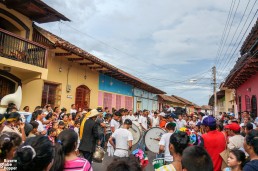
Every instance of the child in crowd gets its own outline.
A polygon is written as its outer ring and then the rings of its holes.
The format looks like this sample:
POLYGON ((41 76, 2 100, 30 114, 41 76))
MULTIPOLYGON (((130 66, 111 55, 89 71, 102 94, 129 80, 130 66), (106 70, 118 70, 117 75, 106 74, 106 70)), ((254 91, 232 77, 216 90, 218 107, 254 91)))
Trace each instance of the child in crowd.
POLYGON ((69 128, 68 121, 68 114, 64 114, 63 116, 63 120, 65 127, 65 128, 69 128))
POLYGON ((110 137, 112 133, 111 129, 110 124, 112 117, 112 115, 110 114, 106 114, 105 117, 105 122, 104 122, 106 126, 105 129, 105 148, 107 148, 107 144, 110 137))
POLYGON ((74 127, 74 125, 73 114, 69 114, 67 115, 68 117, 68 122, 67 120, 68 125, 68 129, 69 128, 73 129, 74 127))
POLYGON ((58 127, 58 122, 56 121, 52 123, 52 128, 56 129, 57 131, 58 127))
POLYGON ((65 123, 63 121, 59 121, 58 126, 58 128, 56 132, 57 132, 57 137, 65 128, 65 123))
POLYGON ((35 121, 33 121, 29 124, 31 124, 33 128, 31 132, 29 133, 28 137, 36 137, 34 136, 38 135, 38 129, 39 123, 35 121))
POLYGON ((53 164, 52 169, 52 170, 59 171, 68 171, 72 170, 83 171, 92 171, 92 168, 90 162, 83 158, 81 158, 77 157, 77 155, 75 151, 77 146, 78 135, 77 134, 74 130, 68 129, 60 133, 57 139, 57 144, 56 142, 55 148, 56 154, 61 154, 59 155, 55 155, 53 164))
POLYGON ((78 149, 80 142, 79 134, 80 122, 79 120, 76 120, 75 123, 74 131, 77 133, 78 137, 78 144, 76 149, 78 149))
MULTIPOLYGON (((0 163, 3 163, 5 159, 10 160, 12 160, 14 156, 13 156, 15 151, 22 142, 22 139, 20 135, 14 132, 3 132, 0 136, 0 163)), ((6 164, 8 164, 7 162, 6 164)))
POLYGON ((227 167, 222 171, 242 171, 242 169, 245 163, 245 153, 243 151, 236 149, 232 150, 231 150, 229 154, 227 163, 229 167, 227 167))
POLYGON ((48 136, 49 140, 54 144, 52 145, 55 145, 55 141, 56 139, 57 133, 56 129, 52 128, 51 127, 48 131, 48 136))

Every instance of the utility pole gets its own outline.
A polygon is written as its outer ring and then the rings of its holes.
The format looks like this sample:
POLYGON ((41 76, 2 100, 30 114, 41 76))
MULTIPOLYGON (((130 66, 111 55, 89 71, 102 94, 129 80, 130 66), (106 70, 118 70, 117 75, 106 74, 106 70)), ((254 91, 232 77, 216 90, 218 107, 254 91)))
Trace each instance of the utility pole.
POLYGON ((213 83, 214 97, 214 116, 218 115, 217 114, 217 100, 216 85, 217 85, 216 80, 216 66, 213 66, 212 69, 213 81, 212 85, 213 83))

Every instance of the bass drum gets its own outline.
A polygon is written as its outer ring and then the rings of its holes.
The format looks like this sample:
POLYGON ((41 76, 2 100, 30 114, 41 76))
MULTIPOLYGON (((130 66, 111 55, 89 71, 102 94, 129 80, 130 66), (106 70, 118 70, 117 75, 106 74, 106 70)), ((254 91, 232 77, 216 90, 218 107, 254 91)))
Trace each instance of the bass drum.
POLYGON ((133 137, 132 145, 134 145, 138 143, 141 138, 142 133, 140 127, 139 123, 137 121, 133 121, 132 126, 133 127, 129 128, 129 131, 132 133, 133 137))
POLYGON ((144 141, 145 139, 145 144, 148 149, 149 150, 154 153, 159 153, 159 142, 161 138, 162 135, 166 133, 166 131, 158 127, 154 127, 150 129, 145 133, 144 141))

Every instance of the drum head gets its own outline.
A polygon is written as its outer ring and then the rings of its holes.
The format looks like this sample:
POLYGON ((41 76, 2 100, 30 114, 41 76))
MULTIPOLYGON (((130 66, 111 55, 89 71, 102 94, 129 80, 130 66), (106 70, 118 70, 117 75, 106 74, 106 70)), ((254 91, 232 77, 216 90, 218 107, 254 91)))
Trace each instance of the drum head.
POLYGON ((166 133, 166 131, 158 127, 154 127, 150 129, 149 129, 146 133, 144 138, 146 147, 151 151, 154 153, 158 153, 159 151, 159 142, 162 135, 166 133))
POLYGON ((133 137, 132 145, 134 145, 138 143, 141 137, 141 133, 139 128, 133 123, 131 128, 129 128, 129 131, 132 133, 133 137))

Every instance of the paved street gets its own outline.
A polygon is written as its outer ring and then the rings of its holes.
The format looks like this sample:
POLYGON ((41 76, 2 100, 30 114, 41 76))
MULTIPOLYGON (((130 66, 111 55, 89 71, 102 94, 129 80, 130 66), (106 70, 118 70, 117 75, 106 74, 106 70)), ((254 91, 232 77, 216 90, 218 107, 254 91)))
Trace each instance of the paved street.
MULTIPOLYGON (((113 160, 113 158, 112 157, 108 157, 107 154, 108 153, 106 153, 103 163, 93 163, 93 170, 96 171, 105 171, 107 167, 113 160)), ((152 164, 153 159, 155 159, 155 154, 149 151, 146 153, 148 153, 149 163, 147 167, 146 166, 145 171, 154 171, 152 164)), ((134 148, 135 150, 135 147, 134 148)))

